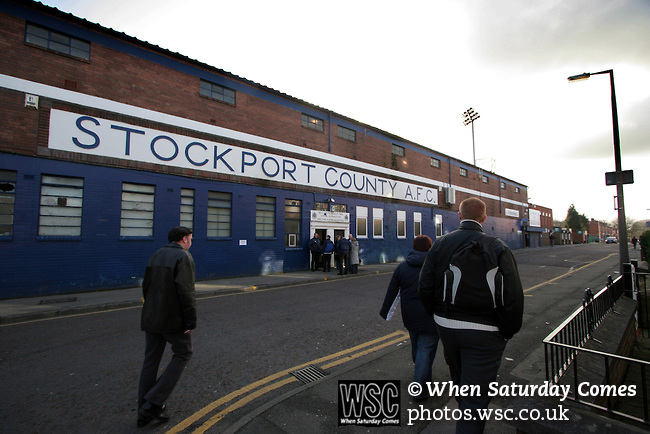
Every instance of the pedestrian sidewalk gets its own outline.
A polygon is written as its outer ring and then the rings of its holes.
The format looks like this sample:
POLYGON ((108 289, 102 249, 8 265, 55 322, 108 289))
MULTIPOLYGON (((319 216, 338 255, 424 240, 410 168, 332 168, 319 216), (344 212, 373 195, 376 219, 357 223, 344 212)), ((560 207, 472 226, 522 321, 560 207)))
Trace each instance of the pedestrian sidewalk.
MULTIPOLYGON (((132 287, 128 288, 52 295, 0 300, 0 325, 55 317, 131 307, 142 304, 142 287, 132 287)), ((358 275, 338 275, 336 269, 326 273, 319 271, 301 271, 254 276, 236 277, 202 281, 196 282, 196 297, 201 298, 231 293, 259 290, 277 287, 340 279, 350 279, 356 276, 366 276, 373 274, 392 273, 398 263, 360 265, 358 275)))

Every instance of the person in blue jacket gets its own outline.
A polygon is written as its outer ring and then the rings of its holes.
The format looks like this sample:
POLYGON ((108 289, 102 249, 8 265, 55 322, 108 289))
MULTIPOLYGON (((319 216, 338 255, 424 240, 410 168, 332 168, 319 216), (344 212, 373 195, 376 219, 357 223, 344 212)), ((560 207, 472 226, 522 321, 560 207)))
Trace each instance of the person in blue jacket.
POLYGON ((407 259, 395 269, 379 315, 385 319, 390 319, 395 308, 399 297, 403 322, 410 335, 412 354, 414 365, 414 381, 420 384, 422 388, 422 393, 414 399, 422 400, 429 396, 426 382, 432 382, 432 366, 437 349, 439 337, 436 330, 436 326, 432 316, 428 314, 420 299, 418 292, 420 271, 432 243, 431 238, 425 235, 418 235, 413 242, 413 250, 408 254, 407 259))
POLYGON ((323 243, 322 250, 322 254, 323 272, 331 272, 331 264, 332 254, 334 251, 334 244, 331 239, 330 235, 326 235, 326 238, 323 243))

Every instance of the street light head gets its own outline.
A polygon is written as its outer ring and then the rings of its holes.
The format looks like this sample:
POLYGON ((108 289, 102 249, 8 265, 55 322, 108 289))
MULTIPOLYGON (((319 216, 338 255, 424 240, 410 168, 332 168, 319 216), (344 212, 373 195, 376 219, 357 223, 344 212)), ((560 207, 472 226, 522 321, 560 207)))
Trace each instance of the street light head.
POLYGON ((585 73, 572 76, 568 77, 568 81, 573 82, 571 81, 576 81, 585 80, 589 78, 591 74, 585 72, 585 73))

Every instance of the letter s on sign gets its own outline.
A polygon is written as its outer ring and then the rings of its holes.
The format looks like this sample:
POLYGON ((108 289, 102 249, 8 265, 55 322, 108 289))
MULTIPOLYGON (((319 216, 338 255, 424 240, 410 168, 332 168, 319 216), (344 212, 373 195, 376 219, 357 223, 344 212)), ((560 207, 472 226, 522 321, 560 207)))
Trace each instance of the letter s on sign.
POLYGON ((78 129, 87 134, 95 138, 95 142, 92 144, 84 144, 79 141, 76 137, 72 137, 73 143, 77 146, 84 149, 93 149, 99 146, 100 142, 99 136, 94 132, 85 128, 82 124, 83 121, 89 121, 93 122, 96 126, 100 126, 100 122, 96 119, 92 117, 88 116, 80 116, 76 121, 76 125, 78 129))

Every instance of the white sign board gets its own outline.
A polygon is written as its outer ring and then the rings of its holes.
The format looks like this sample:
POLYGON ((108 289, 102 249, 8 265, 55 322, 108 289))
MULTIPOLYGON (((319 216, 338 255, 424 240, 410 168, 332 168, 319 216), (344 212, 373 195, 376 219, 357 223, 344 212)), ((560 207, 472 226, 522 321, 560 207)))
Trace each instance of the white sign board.
POLYGON ((376 197, 393 198, 430 205, 438 205, 438 188, 434 185, 424 186, 328 165, 195 138, 139 126, 53 109, 50 116, 49 148, 65 151, 151 163, 273 181, 296 185, 304 185, 338 191, 347 191, 376 197))

